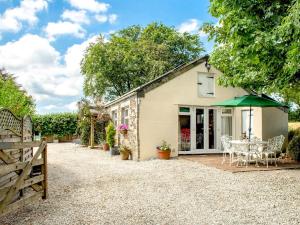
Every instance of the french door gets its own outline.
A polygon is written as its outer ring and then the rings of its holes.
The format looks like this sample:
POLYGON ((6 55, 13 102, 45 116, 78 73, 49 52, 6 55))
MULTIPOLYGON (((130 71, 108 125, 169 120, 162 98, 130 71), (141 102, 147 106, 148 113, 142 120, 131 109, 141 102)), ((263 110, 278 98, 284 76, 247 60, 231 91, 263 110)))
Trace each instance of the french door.
MULTIPOLYGON (((212 153, 217 152, 219 145, 218 140, 220 140, 220 126, 219 122, 220 118, 217 108, 207 107, 184 107, 186 109, 184 113, 182 110, 179 110, 179 154, 191 154, 212 153)), ((182 109, 183 107, 179 107, 182 109)))

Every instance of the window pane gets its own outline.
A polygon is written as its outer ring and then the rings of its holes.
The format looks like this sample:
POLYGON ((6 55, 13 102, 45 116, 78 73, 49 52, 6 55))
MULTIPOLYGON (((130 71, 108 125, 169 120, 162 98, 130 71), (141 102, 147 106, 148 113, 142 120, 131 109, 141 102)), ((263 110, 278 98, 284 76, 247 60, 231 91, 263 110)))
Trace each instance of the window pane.
POLYGON ((180 110, 178 111, 183 112, 190 112, 190 108, 188 107, 180 107, 180 110))
POLYGON ((231 114, 232 113, 232 109, 228 109, 224 108, 226 109, 222 109, 222 114, 231 114))
POLYGON ((179 119, 180 133, 180 151, 190 151, 191 149, 191 134, 190 119, 191 119, 190 115, 179 115, 179 119))
POLYGON ((204 109, 196 109, 196 148, 199 149, 204 149, 204 109))
MULTIPOLYGON (((250 111, 248 110, 243 110, 242 113, 242 136, 246 135, 247 137, 248 139, 249 137, 249 126, 250 120, 249 122, 250 118, 250 111)), ((251 111, 251 125, 250 123, 251 128, 251 132, 250 139, 251 137, 254 133, 253 127, 254 121, 253 111, 251 111)))

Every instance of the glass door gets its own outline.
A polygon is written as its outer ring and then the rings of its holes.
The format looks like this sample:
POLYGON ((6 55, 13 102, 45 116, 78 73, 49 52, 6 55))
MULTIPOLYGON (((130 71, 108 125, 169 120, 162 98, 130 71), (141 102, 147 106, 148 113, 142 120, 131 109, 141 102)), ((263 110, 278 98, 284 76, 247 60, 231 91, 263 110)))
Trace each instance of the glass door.
POLYGON ((202 150, 204 149, 205 131, 205 112, 204 108, 197 108, 196 111, 196 149, 198 150, 202 150))
POLYGON ((186 152, 186 153, 191 152, 191 111, 190 107, 180 107, 179 110, 179 151, 186 152))
POLYGON ((209 150, 213 150, 217 149, 217 110, 215 109, 209 108, 207 112, 208 114, 208 138, 207 136, 208 142, 208 148, 209 150))

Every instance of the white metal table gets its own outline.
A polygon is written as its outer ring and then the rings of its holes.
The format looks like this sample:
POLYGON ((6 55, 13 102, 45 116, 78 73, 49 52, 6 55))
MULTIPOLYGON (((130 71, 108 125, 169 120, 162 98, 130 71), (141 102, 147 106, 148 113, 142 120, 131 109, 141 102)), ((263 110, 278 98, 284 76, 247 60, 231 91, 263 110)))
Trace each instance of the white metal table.
POLYGON ((236 160, 233 161, 238 163, 242 161, 246 163, 246 166, 248 166, 248 163, 255 162, 257 167, 258 165, 258 160, 259 152, 258 148, 262 148, 269 142, 264 141, 238 140, 231 140, 230 142, 232 146, 233 152, 235 154, 238 156, 236 160), (257 148, 257 150, 252 151, 253 147, 252 149, 251 146, 256 146, 257 148), (256 155, 256 159, 251 159, 253 155, 256 155), (242 157, 242 156, 244 156, 243 160, 242 157))

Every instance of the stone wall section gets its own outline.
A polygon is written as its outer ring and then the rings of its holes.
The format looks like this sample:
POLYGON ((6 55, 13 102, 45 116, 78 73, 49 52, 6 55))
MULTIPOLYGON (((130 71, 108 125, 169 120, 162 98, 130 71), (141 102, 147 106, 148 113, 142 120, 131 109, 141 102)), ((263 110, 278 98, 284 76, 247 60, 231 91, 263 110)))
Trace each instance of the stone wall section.
POLYGON ((131 149, 133 158, 135 160, 137 160, 138 156, 137 150, 138 152, 137 131, 137 121, 138 117, 137 112, 137 95, 134 95, 130 97, 107 107, 107 112, 111 115, 112 110, 117 110, 117 114, 118 116, 117 121, 117 126, 121 125, 122 108, 128 106, 129 110, 129 118, 128 125, 129 129, 127 134, 125 135, 121 134, 118 130, 116 136, 117 144, 118 146, 122 145, 126 145, 127 146, 131 149))

